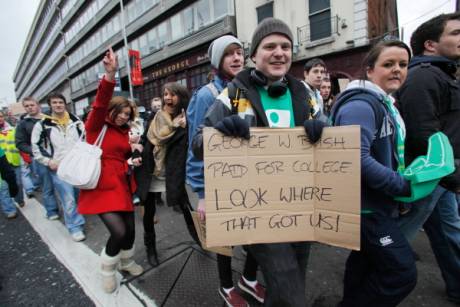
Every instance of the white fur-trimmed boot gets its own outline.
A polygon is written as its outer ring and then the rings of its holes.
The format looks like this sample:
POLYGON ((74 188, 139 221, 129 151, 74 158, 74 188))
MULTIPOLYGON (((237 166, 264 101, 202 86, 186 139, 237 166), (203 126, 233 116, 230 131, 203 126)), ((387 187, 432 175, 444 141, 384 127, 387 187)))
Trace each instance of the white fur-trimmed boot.
POLYGON ((121 262, 120 263, 119 269, 127 272, 133 276, 137 276, 143 273, 143 268, 135 262, 132 258, 134 254, 134 245, 131 249, 127 250, 121 250, 120 255, 121 262))
POLYGON ((101 253, 101 270, 103 290, 107 293, 111 293, 115 291, 118 285, 116 277, 116 270, 118 265, 120 261, 120 253, 112 257, 107 255, 104 248, 101 253))

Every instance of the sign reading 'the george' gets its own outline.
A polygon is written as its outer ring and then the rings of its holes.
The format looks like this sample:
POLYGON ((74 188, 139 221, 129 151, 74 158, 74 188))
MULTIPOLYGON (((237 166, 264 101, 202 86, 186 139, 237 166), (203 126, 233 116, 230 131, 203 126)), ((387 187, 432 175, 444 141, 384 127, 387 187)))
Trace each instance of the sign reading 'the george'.
POLYGON ((360 249, 360 131, 359 126, 325 127, 320 141, 314 147, 309 143, 303 128, 286 129, 252 128, 250 140, 228 137, 211 128, 204 128, 204 158, 206 208, 206 243, 208 247, 260 243, 302 241, 315 241, 356 250, 360 249))

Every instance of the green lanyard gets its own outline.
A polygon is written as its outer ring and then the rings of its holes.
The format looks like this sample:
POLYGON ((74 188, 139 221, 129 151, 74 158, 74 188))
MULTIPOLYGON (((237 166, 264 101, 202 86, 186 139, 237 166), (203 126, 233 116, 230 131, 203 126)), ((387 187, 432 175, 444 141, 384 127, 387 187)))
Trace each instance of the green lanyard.
POLYGON ((388 107, 389 110, 394 119, 394 122, 396 126, 396 144, 398 160, 398 167, 397 171, 400 173, 403 173, 405 169, 405 163, 404 156, 405 146, 404 133, 398 119, 400 119, 399 111, 394 107, 393 102, 389 97, 384 97, 384 101, 388 107))

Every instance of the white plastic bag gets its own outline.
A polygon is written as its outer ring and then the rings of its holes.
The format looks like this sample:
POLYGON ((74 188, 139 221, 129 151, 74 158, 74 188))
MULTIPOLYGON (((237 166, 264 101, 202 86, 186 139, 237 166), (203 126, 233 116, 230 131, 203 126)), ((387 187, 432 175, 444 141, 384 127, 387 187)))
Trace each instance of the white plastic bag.
POLYGON ((79 189, 94 189, 98 183, 101 171, 101 159, 102 151, 100 147, 101 145, 107 129, 107 125, 104 125, 94 145, 87 143, 80 138, 64 157, 59 164, 57 175, 60 179, 70 184, 79 189))

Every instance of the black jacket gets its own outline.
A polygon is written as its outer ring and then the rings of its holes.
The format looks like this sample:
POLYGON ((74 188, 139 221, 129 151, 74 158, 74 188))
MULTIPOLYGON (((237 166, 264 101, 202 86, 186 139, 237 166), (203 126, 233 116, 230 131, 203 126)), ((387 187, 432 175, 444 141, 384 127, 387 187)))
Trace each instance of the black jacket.
POLYGON ((406 165, 409 165, 418 155, 426 155, 427 151, 428 139, 434 133, 441 131, 447 135, 453 148, 456 161, 456 169, 454 173, 446 177, 441 181, 441 185, 453 191, 460 190, 460 83, 455 79, 456 63, 443 57, 426 56, 414 57, 410 63, 408 75, 406 81, 396 94, 400 107, 401 114, 405 122, 407 132, 406 141, 406 165))
MULTIPOLYGON (((255 117, 247 119, 251 126, 264 127, 268 127, 269 125, 263 106, 261 102, 260 96, 255 84, 250 79, 250 71, 253 69, 246 69, 239 73, 232 81, 240 91, 239 99, 245 99, 249 100, 252 107, 254 109, 255 117)), ((296 126, 303 126, 304 121, 310 117, 310 110, 308 102, 310 98, 304 85, 299 81, 290 75, 286 75, 287 84, 291 94, 293 107, 294 121, 296 126)), ((223 118, 232 114, 232 110, 228 108, 225 104, 219 103, 219 96, 215 102, 210 108, 205 118, 205 126, 213 126, 223 118)))
MULTIPOLYGON (((169 206, 173 206, 177 205, 181 206, 185 205, 188 201, 185 189, 185 165, 187 153, 187 129, 179 127, 172 138, 167 142, 167 151, 165 159, 166 194, 166 201, 169 206)), ((142 154, 142 166, 135 168, 135 176, 137 184, 137 189, 136 193, 142 201, 146 200, 149 190, 155 163, 153 157, 153 149, 154 145, 150 142, 146 136, 148 129, 146 129, 142 138, 144 147, 142 154)))
POLYGON ((24 117, 19 123, 16 128, 15 141, 16 147, 22 152, 32 155, 31 141, 31 137, 32 131, 36 122, 40 121, 40 119, 29 117, 24 117))
MULTIPOLYGON (((250 107, 254 110, 254 115, 238 114, 245 119, 251 127, 268 127, 269 124, 255 83, 250 80, 250 73, 253 68, 242 70, 232 81, 232 82, 238 90, 238 95, 237 99, 241 101, 246 100, 250 101, 250 107)), ((228 97, 228 89, 222 92, 211 106, 206 114, 204 121, 204 125, 201 125, 194 137, 192 143, 192 151, 196 158, 203 159, 203 139, 202 130, 203 126, 212 127, 224 118, 233 114, 232 109, 221 100, 223 95, 228 97)), ((300 81, 289 75, 285 76, 291 95, 293 109, 293 113, 295 126, 303 126, 304 121, 312 117, 312 110, 309 104, 310 98, 304 85, 300 81)))

